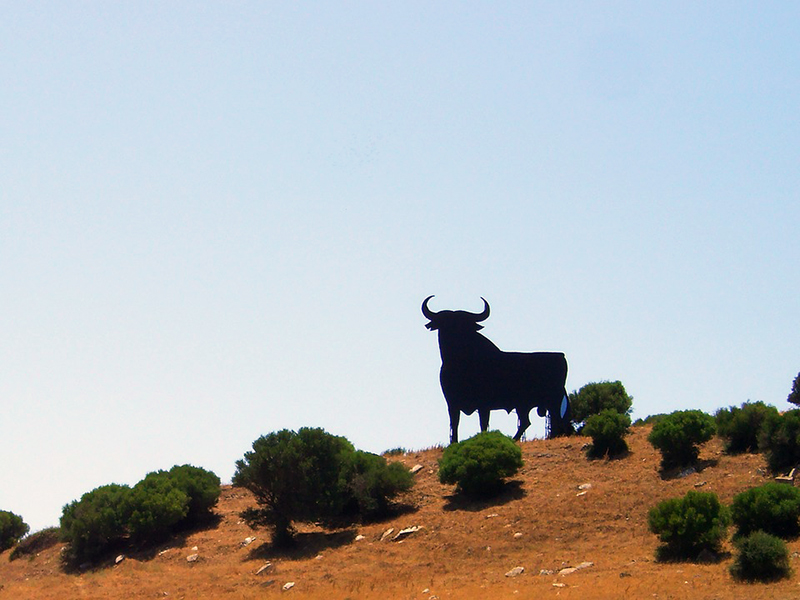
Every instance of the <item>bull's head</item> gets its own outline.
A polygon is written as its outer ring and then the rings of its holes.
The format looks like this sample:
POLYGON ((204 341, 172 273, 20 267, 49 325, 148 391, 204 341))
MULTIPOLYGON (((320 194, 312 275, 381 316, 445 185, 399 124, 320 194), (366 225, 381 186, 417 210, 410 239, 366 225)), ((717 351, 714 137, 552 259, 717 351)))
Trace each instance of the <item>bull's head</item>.
POLYGON ((465 311, 459 311, 443 310, 436 313, 428 308, 428 301, 435 296, 429 296, 422 304, 422 313, 430 322, 425 325, 430 331, 441 329, 447 330, 476 331, 484 327, 478 323, 487 319, 490 313, 490 308, 488 303, 483 297, 484 309, 481 313, 473 313, 465 311))

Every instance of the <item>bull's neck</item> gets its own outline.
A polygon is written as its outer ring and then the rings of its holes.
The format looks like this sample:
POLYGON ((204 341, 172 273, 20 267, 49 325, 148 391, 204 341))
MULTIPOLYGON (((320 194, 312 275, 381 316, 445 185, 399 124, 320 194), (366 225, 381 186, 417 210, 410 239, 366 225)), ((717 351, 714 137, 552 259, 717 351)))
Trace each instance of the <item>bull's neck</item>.
POLYGON ((500 350, 487 338, 477 332, 448 332, 443 330, 439 330, 439 342, 441 358, 443 363, 469 362, 481 361, 486 352, 496 352, 500 350))

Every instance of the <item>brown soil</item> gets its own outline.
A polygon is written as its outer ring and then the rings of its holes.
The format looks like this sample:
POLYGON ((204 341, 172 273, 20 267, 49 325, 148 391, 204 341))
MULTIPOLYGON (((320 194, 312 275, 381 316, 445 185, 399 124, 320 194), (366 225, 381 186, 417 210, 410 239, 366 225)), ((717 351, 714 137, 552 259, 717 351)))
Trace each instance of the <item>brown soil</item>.
MULTIPOLYGON (((414 508, 386 521, 332 532, 300 525, 297 549, 284 554, 271 549, 267 531, 252 531, 237 518, 240 511, 254 503, 250 494, 241 489, 224 486, 217 510, 221 522, 163 545, 146 555, 131 555, 115 566, 114 561, 79 574, 66 574, 60 569, 61 543, 32 556, 9 561, 10 551, 0 555, 0 598, 29 599, 128 598, 323 598, 330 600, 353 598, 409 599, 518 598, 602 599, 619 598, 743 598, 792 598, 800 595, 800 574, 778 583, 749 585, 734 582, 729 575, 731 546, 715 564, 659 563, 653 558, 658 539, 646 529, 646 511, 661 499, 678 496, 694 488, 715 492, 728 504, 735 493, 767 480, 762 455, 726 456, 717 439, 703 447, 700 470, 685 477, 663 478, 658 470, 660 455, 645 441, 649 428, 634 428, 628 440, 632 451, 623 459, 588 461, 582 449, 588 438, 529 441, 521 444, 526 466, 497 500, 471 503, 453 495, 453 487, 440 484, 435 474, 441 449, 413 452, 397 458, 409 466, 422 465, 414 489, 401 500, 414 508), (422 527, 402 541, 379 540, 384 530, 422 527), (588 561, 593 565, 563 576, 557 571, 588 561), (514 578, 505 574, 518 565, 525 571, 514 578), (273 565, 259 575, 255 572, 269 561, 273 565), (257 539, 245 547, 242 542, 252 535, 257 539), (191 554, 198 554, 197 562, 186 561, 191 554), (287 582, 295 582, 289 591, 282 590, 287 582), (577 486, 591 484, 584 494, 577 486)), ((800 541, 789 542, 789 553, 800 552, 800 541)))

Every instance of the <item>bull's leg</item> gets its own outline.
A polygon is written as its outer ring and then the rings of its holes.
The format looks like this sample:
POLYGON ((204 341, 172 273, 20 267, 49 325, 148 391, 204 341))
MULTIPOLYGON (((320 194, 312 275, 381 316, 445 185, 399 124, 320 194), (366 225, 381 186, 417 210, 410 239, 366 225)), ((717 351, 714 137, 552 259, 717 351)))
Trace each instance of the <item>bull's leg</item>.
POLYGON ((531 423, 528 412, 527 410, 523 410, 518 408, 517 411, 519 427, 514 437, 514 441, 519 441, 524 433, 531 423))
POLYGON ((450 425, 450 443, 453 444, 458 442, 458 428, 460 417, 460 410, 457 408, 449 407, 450 425))
POLYGON ((485 432, 488 430, 490 413, 490 409, 480 409, 479 412, 480 426, 481 432, 485 432))

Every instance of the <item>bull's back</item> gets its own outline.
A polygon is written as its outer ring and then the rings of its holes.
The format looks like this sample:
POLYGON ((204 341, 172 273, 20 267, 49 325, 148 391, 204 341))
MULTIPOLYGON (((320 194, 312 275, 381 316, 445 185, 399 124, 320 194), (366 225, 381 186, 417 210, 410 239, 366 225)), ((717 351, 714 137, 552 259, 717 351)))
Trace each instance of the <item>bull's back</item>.
POLYGON ((564 353, 544 352, 530 353, 500 352, 493 357, 479 363, 443 365, 441 373, 442 387, 448 402, 455 401, 467 415, 479 408, 485 408, 512 410, 520 406, 529 407, 560 401, 564 391, 567 373, 567 363, 564 353))

